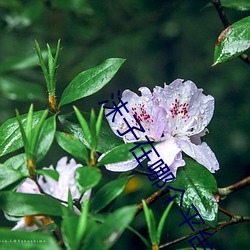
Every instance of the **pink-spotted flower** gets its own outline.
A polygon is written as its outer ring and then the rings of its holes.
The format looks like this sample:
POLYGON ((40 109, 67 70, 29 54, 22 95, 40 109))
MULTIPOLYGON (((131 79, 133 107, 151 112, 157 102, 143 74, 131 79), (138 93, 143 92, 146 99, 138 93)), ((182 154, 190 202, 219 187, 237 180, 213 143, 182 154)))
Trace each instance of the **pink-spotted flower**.
MULTIPOLYGON (((192 81, 184 81, 181 79, 177 79, 169 85, 162 87, 155 86, 152 94, 147 87, 140 88, 141 96, 138 95, 128 90, 124 91, 121 98, 124 103, 128 101, 127 108, 129 112, 122 112, 123 116, 117 114, 113 123, 111 116, 107 116, 108 122, 115 134, 119 136, 118 131, 121 133, 126 132, 128 128, 124 121, 124 117, 130 126, 139 126, 134 118, 134 114, 145 130, 145 132, 134 130, 139 140, 145 140, 145 134, 152 140, 160 142, 155 147, 161 158, 169 167, 172 173, 176 176, 177 168, 186 165, 182 157, 182 151, 204 166, 212 173, 219 169, 219 164, 214 154, 210 148, 205 142, 201 142, 201 137, 204 136, 207 130, 206 128, 212 117, 214 110, 214 97, 202 94, 203 89, 198 89, 192 81)), ((135 159, 130 161, 106 165, 106 168, 112 171, 127 171, 134 168, 139 164, 135 159)), ((122 137, 125 143, 135 141, 135 138, 131 131, 122 137)), ((155 153, 151 153, 150 158, 149 165, 157 161, 159 158, 155 153)), ((106 114, 109 112, 105 110, 106 114)))
MULTIPOLYGON (((76 163, 74 159, 72 159, 68 162, 67 157, 64 157, 59 160, 55 169, 52 165, 46 169, 56 170, 59 175, 58 181, 46 176, 45 177, 39 176, 38 183, 45 193, 61 200, 67 202, 68 198, 68 190, 70 190, 73 199, 77 199, 81 196, 77 188, 76 183, 74 179, 75 172, 78 167, 81 167, 81 165, 76 163)), ((48 224, 52 222, 51 218, 44 216, 25 216, 20 219, 17 224, 12 230, 20 230, 33 231, 39 228, 39 226, 43 226, 48 224)), ((15 190, 18 192, 24 193, 41 194, 35 182, 28 178, 15 190)), ((82 202, 90 197, 90 189, 84 193, 84 194, 80 202, 82 202)), ((78 212, 76 209, 75 211, 77 214, 78 212)))

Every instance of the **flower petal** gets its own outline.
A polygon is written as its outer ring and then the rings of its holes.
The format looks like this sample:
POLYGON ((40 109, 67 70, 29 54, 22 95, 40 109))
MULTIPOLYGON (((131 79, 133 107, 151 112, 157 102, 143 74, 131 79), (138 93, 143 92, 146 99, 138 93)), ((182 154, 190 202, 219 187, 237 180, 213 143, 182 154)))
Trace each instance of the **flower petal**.
MULTIPOLYGON (((168 135, 168 138, 164 138, 167 139, 155 146, 155 147, 160 156, 161 159, 167 164, 170 169, 170 170, 174 175, 176 177, 177 168, 185 165, 185 161, 182 158, 181 150, 176 141, 174 138, 168 135)), ((151 161, 149 162, 148 163, 149 166, 159 160, 159 158, 156 154, 152 154, 151 158, 150 156, 151 161)), ((160 170, 159 169, 159 168, 154 169, 154 171, 160 170)))
POLYGON ((68 197, 68 191, 70 188, 71 194, 73 199, 79 198, 80 194, 77 188, 76 183, 74 177, 76 169, 82 165, 76 163, 74 159, 70 160, 68 164, 67 159, 67 157, 62 157, 58 162, 56 168, 59 174, 59 178, 57 182, 49 177, 39 178, 39 183, 45 192, 51 195, 56 198, 66 201, 67 201, 68 197))
POLYGON ((11 230, 13 231, 18 230, 29 231, 31 231, 29 232, 34 231, 38 229, 38 226, 34 225, 33 226, 29 226, 26 224, 25 217, 22 217, 17 223, 11 230))
POLYGON ((118 162, 120 163, 107 164, 105 165, 106 169, 112 171, 116 172, 120 172, 129 171, 137 167, 138 163, 137 160, 128 160, 130 161, 118 162))
POLYGON ((219 169, 219 164, 217 160, 215 155, 207 144, 204 141, 202 144, 198 145, 193 144, 190 140, 178 140, 180 147, 183 151, 184 152, 195 160, 199 163, 207 168, 211 173, 215 173, 215 171, 219 169))
POLYGON ((212 117, 214 110, 214 98, 208 94, 207 96, 202 93, 203 89, 198 89, 196 85, 191 81, 185 81, 181 79, 177 79, 169 85, 164 86, 164 88, 159 87, 155 87, 153 94, 155 101, 160 105, 164 107, 168 113, 169 131, 173 136, 178 135, 191 136, 199 133, 204 130, 210 121, 212 117))
MULTIPOLYGON (((145 87, 139 89, 143 95, 139 96, 133 92, 129 90, 125 90, 122 95, 122 99, 123 103, 127 102, 126 106, 129 112, 128 114, 123 107, 119 110, 122 112, 123 116, 117 113, 113 122, 113 114, 108 115, 111 112, 110 109, 105 109, 105 113, 108 121, 111 127, 115 134, 119 136, 117 130, 123 133, 128 130, 128 128, 124 120, 125 118, 127 122, 131 127, 139 127, 133 115, 135 115, 144 129, 145 129, 145 132, 141 132, 137 130, 134 130, 138 138, 142 140, 145 139, 145 134, 152 138, 158 141, 161 136, 166 125, 166 112, 163 108, 158 106, 154 101, 151 93, 149 89, 145 87)), ((132 132, 128 132, 123 138, 125 142, 135 140, 135 138, 132 132)), ((121 104, 117 105, 120 106, 121 104)))
POLYGON ((15 191, 22 193, 38 194, 40 194, 40 192, 35 182, 32 180, 28 178, 17 188, 17 190, 15 191))

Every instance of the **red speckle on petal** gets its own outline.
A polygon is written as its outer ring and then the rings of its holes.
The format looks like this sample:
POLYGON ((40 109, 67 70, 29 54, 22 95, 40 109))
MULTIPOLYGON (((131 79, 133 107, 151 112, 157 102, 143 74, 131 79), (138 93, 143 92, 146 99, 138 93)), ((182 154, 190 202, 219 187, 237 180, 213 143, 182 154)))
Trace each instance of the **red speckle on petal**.
POLYGON ((189 117, 187 108, 189 104, 185 103, 181 103, 180 105, 180 103, 176 98, 174 103, 172 103, 172 109, 171 107, 170 111, 172 115, 172 119, 173 118, 178 115, 183 119, 185 123, 189 117))
POLYGON ((149 123, 153 123, 153 120, 150 114, 148 114, 145 108, 145 104, 144 103, 140 103, 139 102, 138 107, 139 105, 138 112, 136 107, 132 107, 132 110, 133 116, 134 114, 139 121, 140 122, 145 121, 143 122, 149 123))

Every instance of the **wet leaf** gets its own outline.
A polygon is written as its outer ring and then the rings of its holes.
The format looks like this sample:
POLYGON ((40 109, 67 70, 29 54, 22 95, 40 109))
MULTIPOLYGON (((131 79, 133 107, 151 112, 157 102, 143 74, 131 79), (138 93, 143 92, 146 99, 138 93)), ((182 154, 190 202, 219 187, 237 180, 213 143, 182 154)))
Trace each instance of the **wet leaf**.
POLYGON ((221 0, 221 3, 223 7, 225 7, 233 9, 240 11, 245 11, 250 10, 250 1, 248 0, 236 0, 238 1, 232 0, 221 0))
POLYGON ((100 181, 102 177, 100 169, 93 167, 81 167, 76 170, 75 178, 78 189, 81 194, 88 190, 89 189, 95 187, 100 181))
POLYGON ((59 106, 61 106, 75 101, 93 94, 95 93, 105 86, 114 76, 125 60, 120 58, 112 58, 106 60, 98 66, 82 72, 75 77, 69 84, 64 91, 61 98, 59 106))
POLYGON ((91 207, 94 212, 98 212, 101 210, 109 204, 122 193, 128 181, 132 176, 126 176, 128 177, 123 177, 110 182, 106 184, 99 190, 97 192, 92 201, 91 206, 91 207))
POLYGON ((28 82, 12 77, 2 77, 4 76, 0 77, 0 93, 10 100, 24 101, 28 102, 29 101, 41 101, 41 102, 46 100, 45 96, 45 92, 42 87, 38 84, 28 82))
POLYGON ((20 231, 12 231, 5 229, 1 228, 0 230, 1 240, 0 249, 23 250, 28 250, 32 249, 41 250, 59 250, 61 249, 56 242, 52 236, 41 233, 34 232, 20 231))
POLYGON ((19 171, 16 170, 8 166, 0 164, 0 190, 1 190, 10 185, 16 182, 17 181, 24 179, 27 175, 25 175, 19 171))
POLYGON ((40 170, 36 170, 36 172, 37 174, 45 176, 50 178, 56 181, 58 181, 59 177, 59 173, 55 170, 49 169, 38 169, 40 170))
MULTIPOLYGON (((21 135, 19 128, 19 125, 16 117, 8 120, 0 126, 0 156, 2 156, 6 154, 14 151, 22 147, 23 143, 21 135)), ((39 112, 34 112, 33 121, 32 127, 33 126, 34 127, 38 122, 42 116, 42 115, 44 111, 37 111, 39 112)), ((26 124, 27 114, 20 116, 22 123, 22 124, 26 124)))
MULTIPOLYGON (((97 165, 100 166, 108 164, 119 163, 125 162, 129 160, 133 160, 135 159, 134 155, 129 151, 138 146, 132 142, 131 143, 123 144, 118 146, 114 148, 106 154, 101 158, 97 165)), ((139 156, 143 155, 143 153, 140 146, 134 150, 133 151, 134 154, 139 157, 139 156)), ((146 153, 147 151, 152 150, 152 146, 148 144, 142 146, 146 153)), ((157 142, 153 144, 155 145, 159 142, 157 142)), ((140 143, 140 141, 139 141, 135 143, 140 143)))
POLYGON ((42 160, 46 155, 49 150, 52 143, 54 139, 55 134, 56 126, 55 116, 53 116, 46 120, 45 120, 41 133, 39 140, 39 142, 37 152, 37 160, 38 162, 42 160))
POLYGON ((125 229, 131 222, 134 218, 137 207, 138 206, 128 206, 118 209, 108 216, 104 223, 100 225, 96 225, 93 227, 91 227, 91 230, 86 240, 86 244, 85 244, 83 249, 85 250, 94 249, 100 249, 105 250, 110 248, 118 239, 125 229))
POLYGON ((233 24, 225 29, 219 36, 215 46, 214 57, 214 62, 213 66, 219 63, 225 62, 240 55, 250 47, 250 16, 249 16, 233 24))
MULTIPOLYGON (((214 227, 216 227, 217 223, 218 205, 213 195, 213 194, 218 192, 217 184, 215 179, 211 173, 203 166, 193 160, 189 159, 185 159, 186 162, 186 166, 178 169, 177 176, 176 180, 170 183, 170 186, 177 189, 184 189, 185 191, 183 198, 182 204, 182 208, 185 213, 188 211, 189 207, 191 207, 191 211, 189 217, 195 213, 192 208, 191 204, 193 204, 196 208, 207 225, 214 227)), ((172 198, 176 193, 178 197, 174 201, 179 205, 180 203, 180 192, 176 191, 170 189, 170 194, 172 198)), ((200 221, 200 217, 198 220, 200 221)))
MULTIPOLYGON (((20 70, 30 68, 38 65, 37 57, 35 53, 30 54, 32 55, 27 55, 10 58, 0 63, 0 73, 1 73, 13 70, 20 70)), ((44 57, 47 57, 46 53, 44 50, 42 53, 44 57)))
POLYGON ((63 210, 66 209, 61 203, 51 197, 37 194, 32 194, 12 192, 1 192, 0 195, 0 208, 7 213, 12 216, 38 215, 39 214, 58 216, 62 216, 63 214, 63 210))
POLYGON ((27 168, 26 161, 27 160, 26 157, 25 153, 17 155, 16 155, 12 157, 11 157, 7 160, 4 162, 4 166, 5 165, 13 169, 18 170, 18 171, 23 173, 23 174, 28 176, 29 174, 29 172, 27 168))
MULTIPOLYGON (((123 144, 123 143, 122 139, 115 135, 106 121, 102 121, 102 126, 101 126, 99 138, 97 144, 97 152, 103 153, 108 151, 117 146, 123 144)), ((68 132, 73 135, 81 141, 86 147, 90 148, 90 147, 84 135, 76 117, 74 113, 71 113, 71 114, 59 116, 60 121, 68 132)), ((83 113, 84 117, 86 117, 86 120, 89 120, 90 116, 88 113, 83 113)))
POLYGON ((72 135, 62 132, 56 132, 56 139, 61 148, 63 149, 70 154, 81 163, 87 165, 88 165, 89 162, 88 157, 88 153, 85 145, 78 139, 72 135))

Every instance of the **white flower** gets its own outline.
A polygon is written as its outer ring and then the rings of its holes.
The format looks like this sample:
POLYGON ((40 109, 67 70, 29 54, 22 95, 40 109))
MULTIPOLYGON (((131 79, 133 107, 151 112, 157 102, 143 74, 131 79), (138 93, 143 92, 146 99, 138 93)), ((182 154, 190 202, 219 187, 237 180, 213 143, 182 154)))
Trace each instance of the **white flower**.
MULTIPOLYGON (((127 107, 129 114, 123 110, 121 117, 117 112, 114 122, 112 120, 112 115, 106 117, 113 131, 117 135, 124 133, 128 128, 124 122, 124 117, 129 125, 139 127, 134 118, 135 115, 146 132, 134 131, 140 141, 144 139, 146 134, 151 140, 160 141, 155 147, 160 156, 169 167, 172 173, 176 176, 177 168, 186 164, 182 157, 182 151, 204 166, 212 173, 219 169, 219 164, 213 152, 205 142, 201 142, 201 136, 205 136, 206 128, 212 117, 214 110, 214 98, 209 95, 207 96, 202 93, 203 89, 197 89, 196 85, 191 81, 185 81, 178 79, 169 85, 165 85, 164 88, 156 86, 152 93, 145 87, 139 89, 143 95, 140 96, 128 90, 123 91, 122 98, 123 103, 128 102, 127 107)), ((135 160, 114 164, 109 164, 105 167, 112 171, 126 171, 135 168, 139 163, 135 160)), ((132 132, 129 132, 122 137, 125 143, 136 141, 132 132)), ((151 165, 159 159, 155 153, 151 153, 148 164, 151 165)), ((106 115, 111 111, 106 109, 106 115)))
MULTIPOLYGON (((67 157, 64 157, 59 160, 55 169, 52 165, 48 168, 43 169, 48 169, 55 170, 59 173, 59 177, 58 181, 46 176, 39 176, 38 183, 45 193, 50 195, 56 198, 67 202, 68 198, 68 190, 70 190, 73 199, 79 199, 80 195, 79 191, 78 191, 74 177, 76 169, 82 165, 76 164, 75 160, 71 159, 67 164, 67 157)), ((45 225, 52 222, 48 217, 42 216, 25 216, 19 220, 16 226, 11 230, 21 230, 19 229, 30 231, 38 230, 38 226, 33 223, 34 219, 37 224, 45 225)), ((15 190, 18 192, 24 193, 41 194, 35 182, 28 178, 15 190)), ((84 194, 80 202, 82 202, 90 197, 90 189, 84 193, 84 194)), ((76 209, 75 211, 77 214, 78 212, 76 209)))

